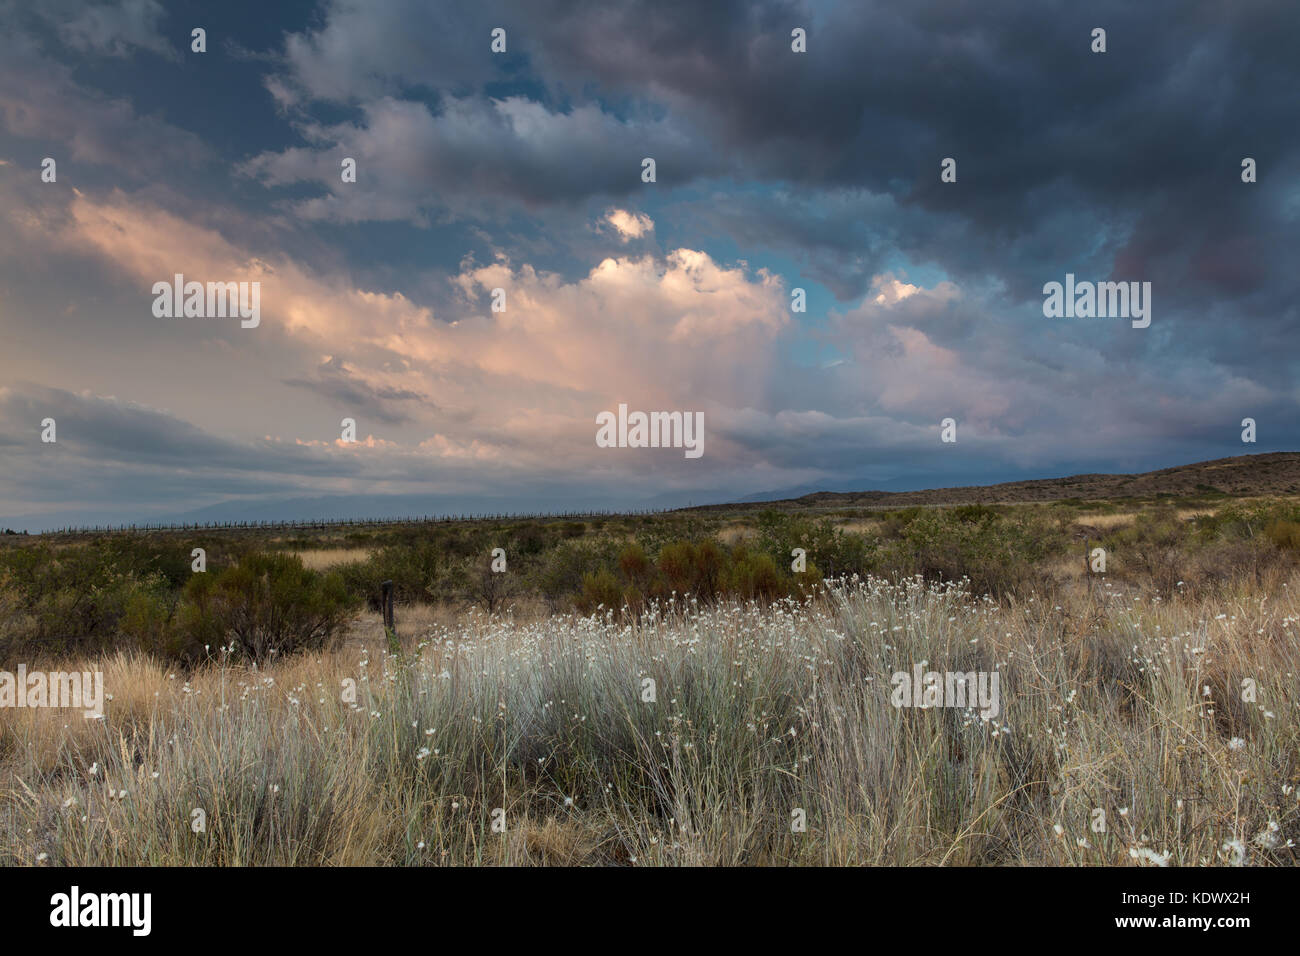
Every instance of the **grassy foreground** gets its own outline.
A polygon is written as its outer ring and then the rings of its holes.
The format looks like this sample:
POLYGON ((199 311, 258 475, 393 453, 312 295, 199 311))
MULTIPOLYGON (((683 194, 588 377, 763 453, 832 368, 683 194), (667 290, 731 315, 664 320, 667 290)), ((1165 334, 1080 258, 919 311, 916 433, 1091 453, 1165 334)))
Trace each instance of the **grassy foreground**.
POLYGON ((232 659, 181 672, 132 652, 101 661, 111 700, 101 721, 68 711, 0 710, 0 865, 809 864, 1294 865, 1300 835, 1299 576, 1203 598, 1120 592, 1104 584, 1004 602, 974 598, 960 587, 873 579, 828 582, 812 598, 698 607, 672 598, 635 619, 570 614, 524 618, 471 610, 451 620, 429 620, 397 656, 386 651, 376 622, 343 646, 254 667, 232 659), (895 708, 889 677, 923 662, 927 670, 999 672, 1002 711, 994 721, 960 708, 895 708))

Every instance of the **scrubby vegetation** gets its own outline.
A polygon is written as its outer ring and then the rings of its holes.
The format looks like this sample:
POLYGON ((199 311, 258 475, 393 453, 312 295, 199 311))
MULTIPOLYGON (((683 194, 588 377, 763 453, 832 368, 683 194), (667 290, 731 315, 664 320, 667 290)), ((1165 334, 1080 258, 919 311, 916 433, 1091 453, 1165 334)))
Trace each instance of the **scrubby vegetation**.
POLYGON ((130 647, 174 663, 191 664, 212 655, 214 649, 233 641, 253 661, 303 648, 322 648, 358 603, 337 573, 323 574, 306 569, 297 555, 248 551, 211 572, 193 573, 188 548, 129 538, 112 538, 84 545, 59 547, 44 544, 0 554, 0 660, 59 660, 73 654, 108 653, 130 647))
POLYGON ((277 537, 273 532, 6 536, 0 544, 0 661, 105 671, 109 700, 103 720, 70 720, 62 710, 0 708, 0 864, 462 864, 485 863, 1293 864, 1300 833, 1300 507, 1291 499, 1238 499, 1205 493, 1194 498, 810 512, 775 509, 575 520, 429 523, 277 537), (962 708, 897 708, 890 703, 891 675, 922 663, 937 670, 999 672, 1004 703, 995 717, 962 708), (381 582, 394 582, 400 638, 390 646, 376 614, 381 582), (194 570, 194 548, 205 549, 206 571, 194 570))
POLYGON ((1044 591, 1081 575, 1093 548, 1107 551, 1105 581, 1152 589, 1163 596, 1222 587, 1244 572, 1257 581, 1300 560, 1300 506, 1289 500, 1223 501, 1214 504, 1159 499, 1148 503, 1064 501, 1050 505, 927 507, 814 515, 773 509, 736 515, 715 511, 573 521, 435 522, 284 539, 265 533, 119 533, 90 538, 11 538, 0 550, 0 656, 33 659, 134 648, 180 664, 192 664, 235 639, 256 660, 269 653, 325 646, 358 607, 377 609, 382 582, 392 580, 398 603, 498 609, 537 602, 551 611, 642 613, 647 602, 689 595, 695 600, 801 597, 824 578, 851 575, 967 582, 972 591, 1001 599, 1044 591), (204 548, 207 572, 192 571, 192 549, 204 548), (346 556, 319 568, 314 555, 346 556))

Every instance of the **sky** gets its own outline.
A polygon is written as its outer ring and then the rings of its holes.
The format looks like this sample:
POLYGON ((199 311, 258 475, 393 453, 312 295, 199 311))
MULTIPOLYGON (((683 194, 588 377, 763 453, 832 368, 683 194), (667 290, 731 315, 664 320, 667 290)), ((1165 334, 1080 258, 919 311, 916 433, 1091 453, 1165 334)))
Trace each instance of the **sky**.
POLYGON ((1299 449, 1300 15, 1292 1, 870 2, 530 0, 514 3, 397 0, 206 4, 149 0, 0 2, 0 526, 32 530, 106 522, 665 507, 812 491, 937 487, 1095 472, 1140 471, 1235 455, 1299 449), (702 455, 674 447, 601 447, 597 418, 620 407, 703 417, 702 455), (1149 288, 1149 326, 1119 315, 1047 317, 1044 286, 1067 278, 1149 288), (159 314, 155 282, 258 283, 259 317, 159 314), (1243 442, 1243 419, 1254 419, 1256 442, 1243 442))

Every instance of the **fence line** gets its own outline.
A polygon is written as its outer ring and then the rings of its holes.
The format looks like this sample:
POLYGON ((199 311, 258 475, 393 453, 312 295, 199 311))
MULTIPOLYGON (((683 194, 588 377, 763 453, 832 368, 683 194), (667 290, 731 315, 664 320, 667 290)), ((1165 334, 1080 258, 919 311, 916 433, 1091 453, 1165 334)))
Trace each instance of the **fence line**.
POLYGON ((394 518, 358 518, 312 519, 285 521, 246 521, 201 522, 171 524, 157 523, 58 527, 35 532, 41 535, 80 535, 122 533, 131 534, 161 532, 165 533, 197 531, 262 530, 325 530, 353 527, 379 527, 401 525, 466 522, 531 520, 568 520, 619 517, 637 517, 664 514, 678 509, 657 509, 601 510, 564 512, 492 512, 413 516, 394 518))

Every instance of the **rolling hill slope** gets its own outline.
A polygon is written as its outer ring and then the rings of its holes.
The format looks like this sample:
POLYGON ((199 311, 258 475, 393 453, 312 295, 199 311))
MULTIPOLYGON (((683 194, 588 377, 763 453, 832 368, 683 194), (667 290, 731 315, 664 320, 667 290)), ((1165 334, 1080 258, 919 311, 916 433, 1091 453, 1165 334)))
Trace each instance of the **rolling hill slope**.
POLYGON ((787 500, 706 506, 691 510, 740 510, 778 508, 821 510, 872 507, 902 507, 914 505, 1021 503, 1071 499, 1098 500, 1124 498, 1151 498, 1159 495, 1188 496, 1222 494, 1231 496, 1300 495, 1300 452, 1280 452, 1219 459, 1137 474, 1086 474, 1057 478, 1018 481, 984 486, 970 486, 902 492, 869 491, 857 492, 818 492, 787 500))

